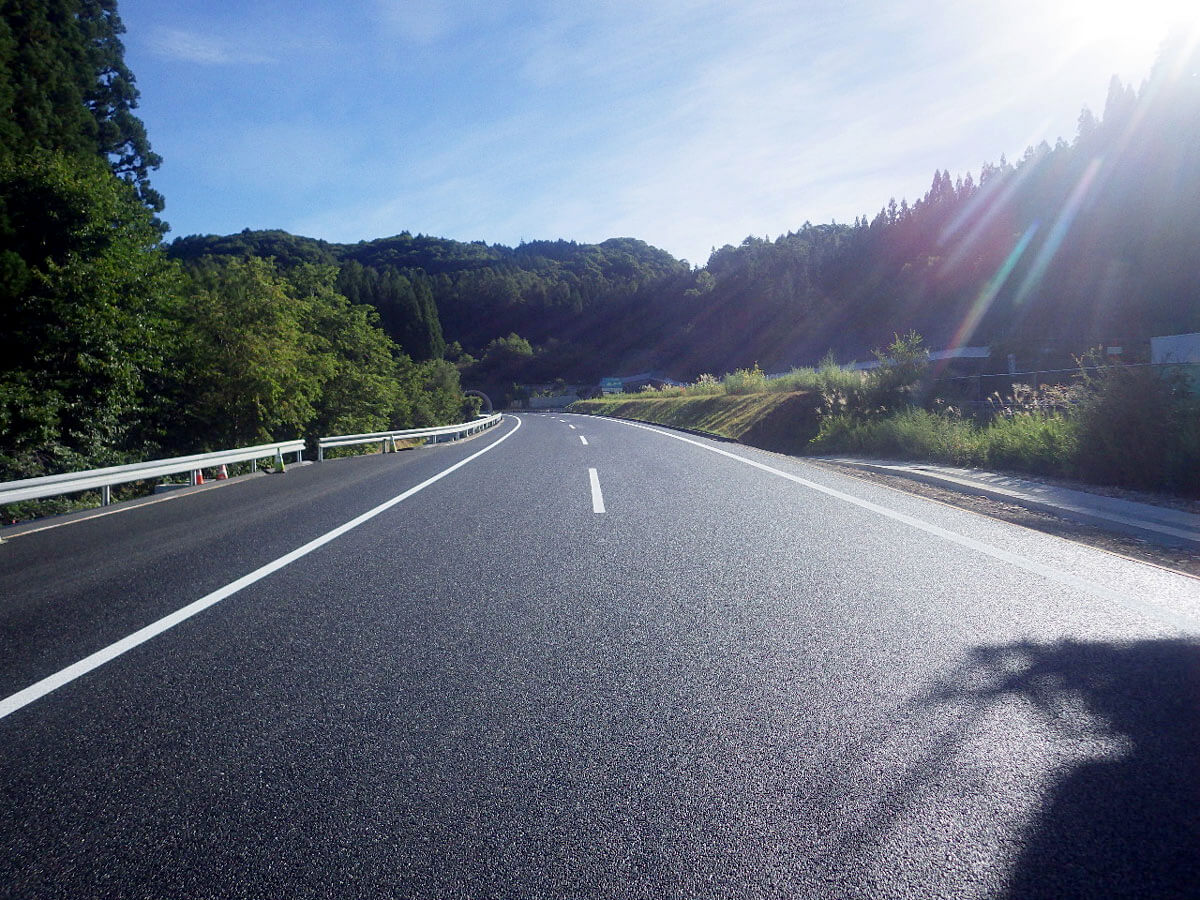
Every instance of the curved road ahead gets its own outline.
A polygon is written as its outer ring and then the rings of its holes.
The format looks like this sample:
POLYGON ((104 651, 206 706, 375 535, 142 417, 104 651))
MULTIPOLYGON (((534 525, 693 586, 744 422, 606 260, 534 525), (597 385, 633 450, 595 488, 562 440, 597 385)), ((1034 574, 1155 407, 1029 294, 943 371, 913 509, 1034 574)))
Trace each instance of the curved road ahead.
POLYGON ((329 462, 17 537, 0 545, 0 897, 451 897, 1197 897, 1200 888, 1200 581, 759 451, 619 421, 564 415, 523 415, 463 444, 329 462))

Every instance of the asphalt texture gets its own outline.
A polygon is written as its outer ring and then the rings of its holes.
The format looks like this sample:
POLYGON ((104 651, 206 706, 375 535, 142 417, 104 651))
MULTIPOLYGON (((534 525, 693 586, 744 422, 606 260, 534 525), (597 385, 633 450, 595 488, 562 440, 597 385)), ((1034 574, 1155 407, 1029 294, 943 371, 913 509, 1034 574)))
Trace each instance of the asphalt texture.
POLYGON ((767 453, 612 420, 544 414, 508 417, 498 429, 458 445, 331 461, 13 539, 0 546, 0 698, 7 697, 302 546, 502 439, 502 443, 375 517, 105 664, 0 719, 0 897, 50 897, 655 897, 1200 897, 1200 581, 767 453), (595 514, 587 469, 596 468, 606 512, 595 514))

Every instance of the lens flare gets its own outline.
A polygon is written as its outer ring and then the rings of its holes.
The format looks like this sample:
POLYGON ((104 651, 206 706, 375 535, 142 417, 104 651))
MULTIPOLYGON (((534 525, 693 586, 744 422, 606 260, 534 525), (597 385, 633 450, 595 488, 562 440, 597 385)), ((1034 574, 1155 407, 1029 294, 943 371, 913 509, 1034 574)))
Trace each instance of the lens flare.
POLYGON ((1000 267, 978 296, 951 339, 948 349, 956 349, 967 344, 975 330, 1016 266, 1025 253, 1038 230, 1039 224, 1035 222, 1026 230, 1000 267))
POLYGON ((1068 233, 1102 167, 1102 159, 1093 159, 1089 164, 1059 213, 1046 239, 1041 246, 1014 299, 1014 304, 1020 307, 1037 287, 1046 271, 1056 255, 1068 233))

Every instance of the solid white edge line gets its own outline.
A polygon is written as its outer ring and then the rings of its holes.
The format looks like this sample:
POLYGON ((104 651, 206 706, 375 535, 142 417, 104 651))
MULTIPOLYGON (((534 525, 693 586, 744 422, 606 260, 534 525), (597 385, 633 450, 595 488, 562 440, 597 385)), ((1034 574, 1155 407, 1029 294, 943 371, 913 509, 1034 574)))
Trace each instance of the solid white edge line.
POLYGON ((707 450, 780 477, 819 492, 1004 562, 1047 579, 1091 594, 1123 606, 1136 608, 1144 614, 1159 619, 1166 619, 1181 627, 1195 628, 1195 620, 1189 616, 1180 616, 1165 608, 1145 603, 1134 597, 1116 592, 1088 580, 1026 558, 1020 555, 909 515, 871 502, 783 471, 768 465, 686 437, 646 425, 618 419, 612 419, 621 424, 645 430, 707 450))
POLYGON ((521 420, 514 416, 515 428, 491 444, 411 488, 269 563, 71 665, 0 701, 0 719, 5 717, 192 617, 319 548, 421 491, 491 450, 513 435, 521 426, 521 420))
POLYGON ((602 514, 606 511, 596 468, 590 468, 588 469, 593 509, 593 513, 602 514))

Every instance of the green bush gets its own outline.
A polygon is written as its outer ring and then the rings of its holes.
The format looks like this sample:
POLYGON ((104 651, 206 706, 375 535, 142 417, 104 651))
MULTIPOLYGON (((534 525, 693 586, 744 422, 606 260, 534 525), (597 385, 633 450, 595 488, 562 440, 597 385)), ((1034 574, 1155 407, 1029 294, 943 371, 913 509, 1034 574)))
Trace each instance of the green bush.
POLYGON ((1074 383, 1036 388, 1014 383, 1011 395, 993 397, 990 422, 976 422, 941 401, 932 401, 933 410, 921 407, 929 399, 928 356, 920 335, 910 332, 876 353, 881 365, 866 372, 842 369, 829 357, 817 368, 798 368, 770 381, 757 365, 717 377, 702 374, 692 385, 645 392, 652 398, 790 393, 819 396, 819 430, 806 449, 816 453, 846 453, 1023 471, 1147 489, 1165 489, 1200 496, 1200 399, 1190 393, 1186 377, 1141 367, 1112 367, 1093 375, 1084 367, 1074 383))
POLYGON ((1177 372, 1161 372, 1150 368, 1122 367, 1108 368, 1095 375, 1085 375, 1085 395, 1073 413, 1078 425, 1078 448, 1075 461, 1078 474, 1088 480, 1139 488, 1162 488, 1200 495, 1200 402, 1190 392, 1186 379, 1177 372))
POLYGON ((911 330, 906 336, 894 335, 894 341, 886 349, 874 351, 880 364, 866 373, 865 409, 860 410, 868 414, 895 412, 911 405, 921 405, 927 388, 928 350, 924 347, 922 336, 911 330))
POLYGON ((724 376, 720 383, 726 394, 735 395, 745 395, 767 392, 768 381, 764 372, 756 365, 751 369, 739 369, 724 376))
POLYGON ((1031 412, 998 417, 981 430, 982 444, 985 449, 981 463, 989 466, 1056 475, 1070 475, 1078 449, 1078 427, 1076 422, 1062 415, 1031 412))
POLYGON ((693 383, 684 387, 671 389, 680 392, 674 396, 697 396, 714 395, 722 393, 722 386, 720 381, 710 374, 701 374, 693 383))
POLYGON ((785 393, 800 392, 816 392, 820 390, 821 378, 817 370, 810 367, 794 368, 787 373, 777 378, 768 381, 767 388, 770 392, 781 392, 785 393))

